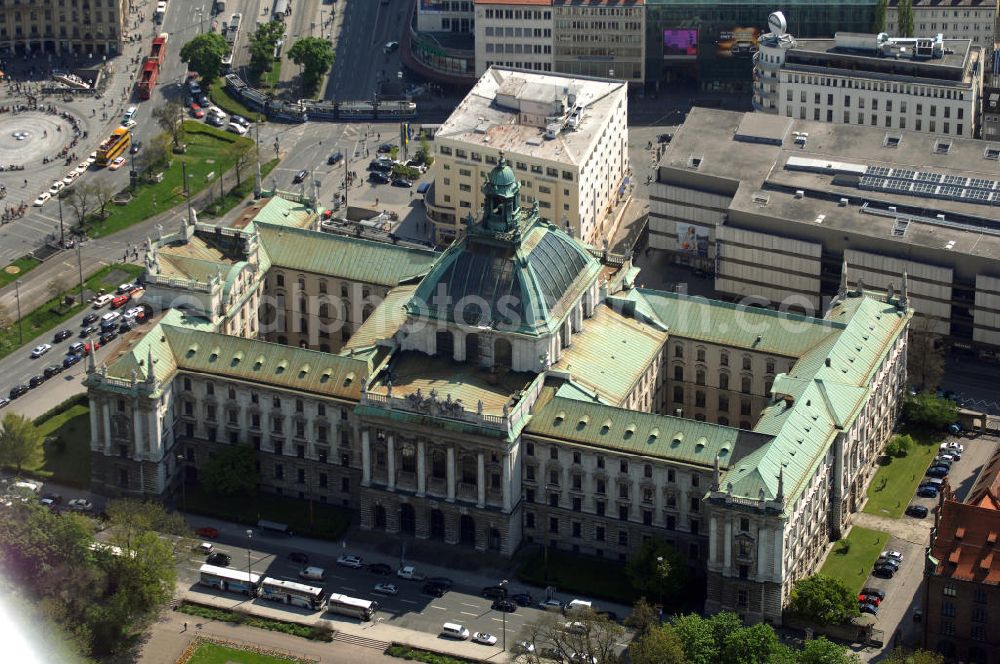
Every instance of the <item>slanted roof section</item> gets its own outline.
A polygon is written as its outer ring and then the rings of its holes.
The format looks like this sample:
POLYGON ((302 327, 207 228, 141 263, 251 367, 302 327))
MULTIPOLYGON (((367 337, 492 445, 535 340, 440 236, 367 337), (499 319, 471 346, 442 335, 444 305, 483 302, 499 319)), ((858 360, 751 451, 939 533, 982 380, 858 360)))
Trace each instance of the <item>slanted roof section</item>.
POLYGON ((148 361, 150 350, 152 350, 154 375, 160 383, 166 383, 173 375, 177 368, 171 348, 166 338, 166 328, 172 328, 182 330, 205 331, 210 332, 214 330, 214 325, 206 319, 190 315, 182 310, 168 309, 152 322, 153 326, 147 330, 133 330, 124 335, 124 342, 119 345, 114 355, 104 359, 108 375, 115 378, 131 379, 134 371, 138 380, 148 379, 148 361))
POLYGON ((601 399, 613 405, 620 406, 626 402, 644 372, 655 362, 659 362, 658 357, 668 336, 666 332, 643 324, 625 316, 606 306, 598 306, 592 317, 585 320, 582 332, 572 334, 572 344, 563 350, 560 360, 552 368, 556 370, 568 372, 579 386, 600 395, 601 399))
POLYGON ((1000 534, 1000 511, 980 507, 971 504, 945 500, 940 509, 937 533, 930 554, 931 562, 936 564, 933 571, 935 575, 959 580, 992 585, 1000 585, 1000 552, 997 541, 1000 534))
POLYGON ((532 418, 525 430, 526 435, 597 447, 602 449, 712 468, 718 454, 721 469, 729 468, 733 463, 767 442, 770 438, 762 434, 716 424, 631 410, 554 395, 554 388, 546 387, 536 403, 532 418))
POLYGON ((307 229, 316 221, 317 215, 313 209, 301 203, 278 196, 273 196, 268 201, 257 213, 252 220, 251 224, 262 223, 303 229, 307 229))
POLYGON ((668 327, 670 335, 735 348, 740 348, 787 357, 799 357, 825 338, 844 327, 842 322, 828 320, 680 294, 639 288, 629 291, 621 297, 612 298, 612 301, 633 301, 637 312, 653 314, 655 321, 668 327))
POLYGON ((965 502, 987 509, 1000 510, 1000 449, 997 449, 981 470, 965 502))
POLYGON ((411 284, 398 286, 390 290, 382 301, 343 347, 343 351, 354 351, 373 346, 379 341, 391 339, 403 324, 407 316, 405 306, 416 290, 416 285, 411 284))
POLYGON ((392 287, 426 273, 440 256, 436 252, 297 228, 286 227, 262 222, 256 222, 260 243, 267 253, 272 266, 284 269, 302 271, 362 283, 392 287))

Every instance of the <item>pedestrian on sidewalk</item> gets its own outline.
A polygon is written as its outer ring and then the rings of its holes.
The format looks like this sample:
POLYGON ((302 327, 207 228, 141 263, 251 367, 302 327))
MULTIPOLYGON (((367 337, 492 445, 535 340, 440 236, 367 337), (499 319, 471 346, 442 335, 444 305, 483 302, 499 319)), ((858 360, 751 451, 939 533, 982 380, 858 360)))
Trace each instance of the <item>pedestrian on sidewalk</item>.
POLYGON ((188 628, 188 624, 187 621, 184 621, 183 624, 183 632, 186 632, 188 628))

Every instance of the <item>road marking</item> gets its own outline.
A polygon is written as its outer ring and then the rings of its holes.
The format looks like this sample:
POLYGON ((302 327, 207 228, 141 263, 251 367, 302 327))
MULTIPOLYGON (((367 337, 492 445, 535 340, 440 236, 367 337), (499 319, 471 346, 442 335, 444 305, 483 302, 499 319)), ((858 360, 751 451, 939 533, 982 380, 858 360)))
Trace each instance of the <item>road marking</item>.
POLYGON ((430 608, 446 611, 449 610, 445 607, 443 607, 435 605, 430 605, 430 608))
POLYGON ((342 581, 347 579, 345 577, 341 577, 333 575, 330 575, 329 578, 340 580, 342 581))
POLYGON ((475 608, 479 608, 479 605, 475 604, 465 603, 464 602, 460 604, 463 606, 475 608))
POLYGON ((497 622, 504 622, 504 620, 500 618, 493 618, 491 619, 497 622))
POLYGON ((473 617, 478 616, 478 614, 469 612, 461 611, 460 613, 464 615, 475 616, 473 617))
POLYGON ((419 602, 413 601, 415 600, 400 599, 399 601, 403 603, 411 604, 415 605, 419 602))
POLYGON ((341 589, 353 592, 356 592, 356 588, 348 587, 344 587, 341 589))

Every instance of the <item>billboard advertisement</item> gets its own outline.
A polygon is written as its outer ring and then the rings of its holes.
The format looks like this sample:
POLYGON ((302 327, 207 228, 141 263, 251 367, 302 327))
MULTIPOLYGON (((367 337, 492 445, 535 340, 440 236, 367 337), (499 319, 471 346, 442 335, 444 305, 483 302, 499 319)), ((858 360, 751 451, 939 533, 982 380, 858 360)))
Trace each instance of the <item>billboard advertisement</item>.
POLYGON ((759 50, 760 29, 756 28, 749 28, 736 27, 721 31, 716 42, 716 55, 720 57, 750 57, 759 50))
POLYGON ((440 12, 445 10, 445 0, 419 0, 419 9, 422 11, 440 12))
POLYGON ((698 226, 683 222, 676 222, 677 233, 678 251, 682 253, 704 257, 708 257, 709 235, 709 229, 706 227, 698 226))
POLYGON ((663 31, 663 53, 665 58, 696 58, 698 54, 698 44, 699 34, 697 29, 668 29, 663 31))

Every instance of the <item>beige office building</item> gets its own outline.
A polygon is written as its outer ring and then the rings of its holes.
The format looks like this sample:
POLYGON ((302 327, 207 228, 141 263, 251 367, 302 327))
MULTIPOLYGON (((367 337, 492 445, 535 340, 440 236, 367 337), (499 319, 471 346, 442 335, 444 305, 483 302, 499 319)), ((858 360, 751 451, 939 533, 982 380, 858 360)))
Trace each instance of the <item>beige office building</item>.
MULTIPOLYGON (((974 47, 983 48, 988 60, 993 51, 996 37, 996 23, 998 6, 996 0, 912 0, 913 35, 931 35, 942 34, 945 39, 970 39, 974 47)), ((885 17, 885 31, 893 37, 902 37, 899 15, 898 0, 889 0, 885 17)))
POLYGON ((126 0, 62 0, 58 3, 48 0, 40 4, 12 2, 5 2, 0 5, 0 52, 11 54, 27 54, 35 52, 101 56, 112 56, 121 53, 123 47, 125 24, 128 7, 126 0))
POLYGON ((481 184, 503 153, 521 184, 521 201, 527 205, 538 203, 540 216, 599 248, 613 228, 625 194, 626 175, 629 168, 627 145, 627 86, 622 82, 537 73, 494 67, 487 71, 435 135, 436 158, 432 170, 434 183, 426 198, 426 207, 439 241, 449 242, 461 232, 468 217, 476 217, 483 203, 481 184))

